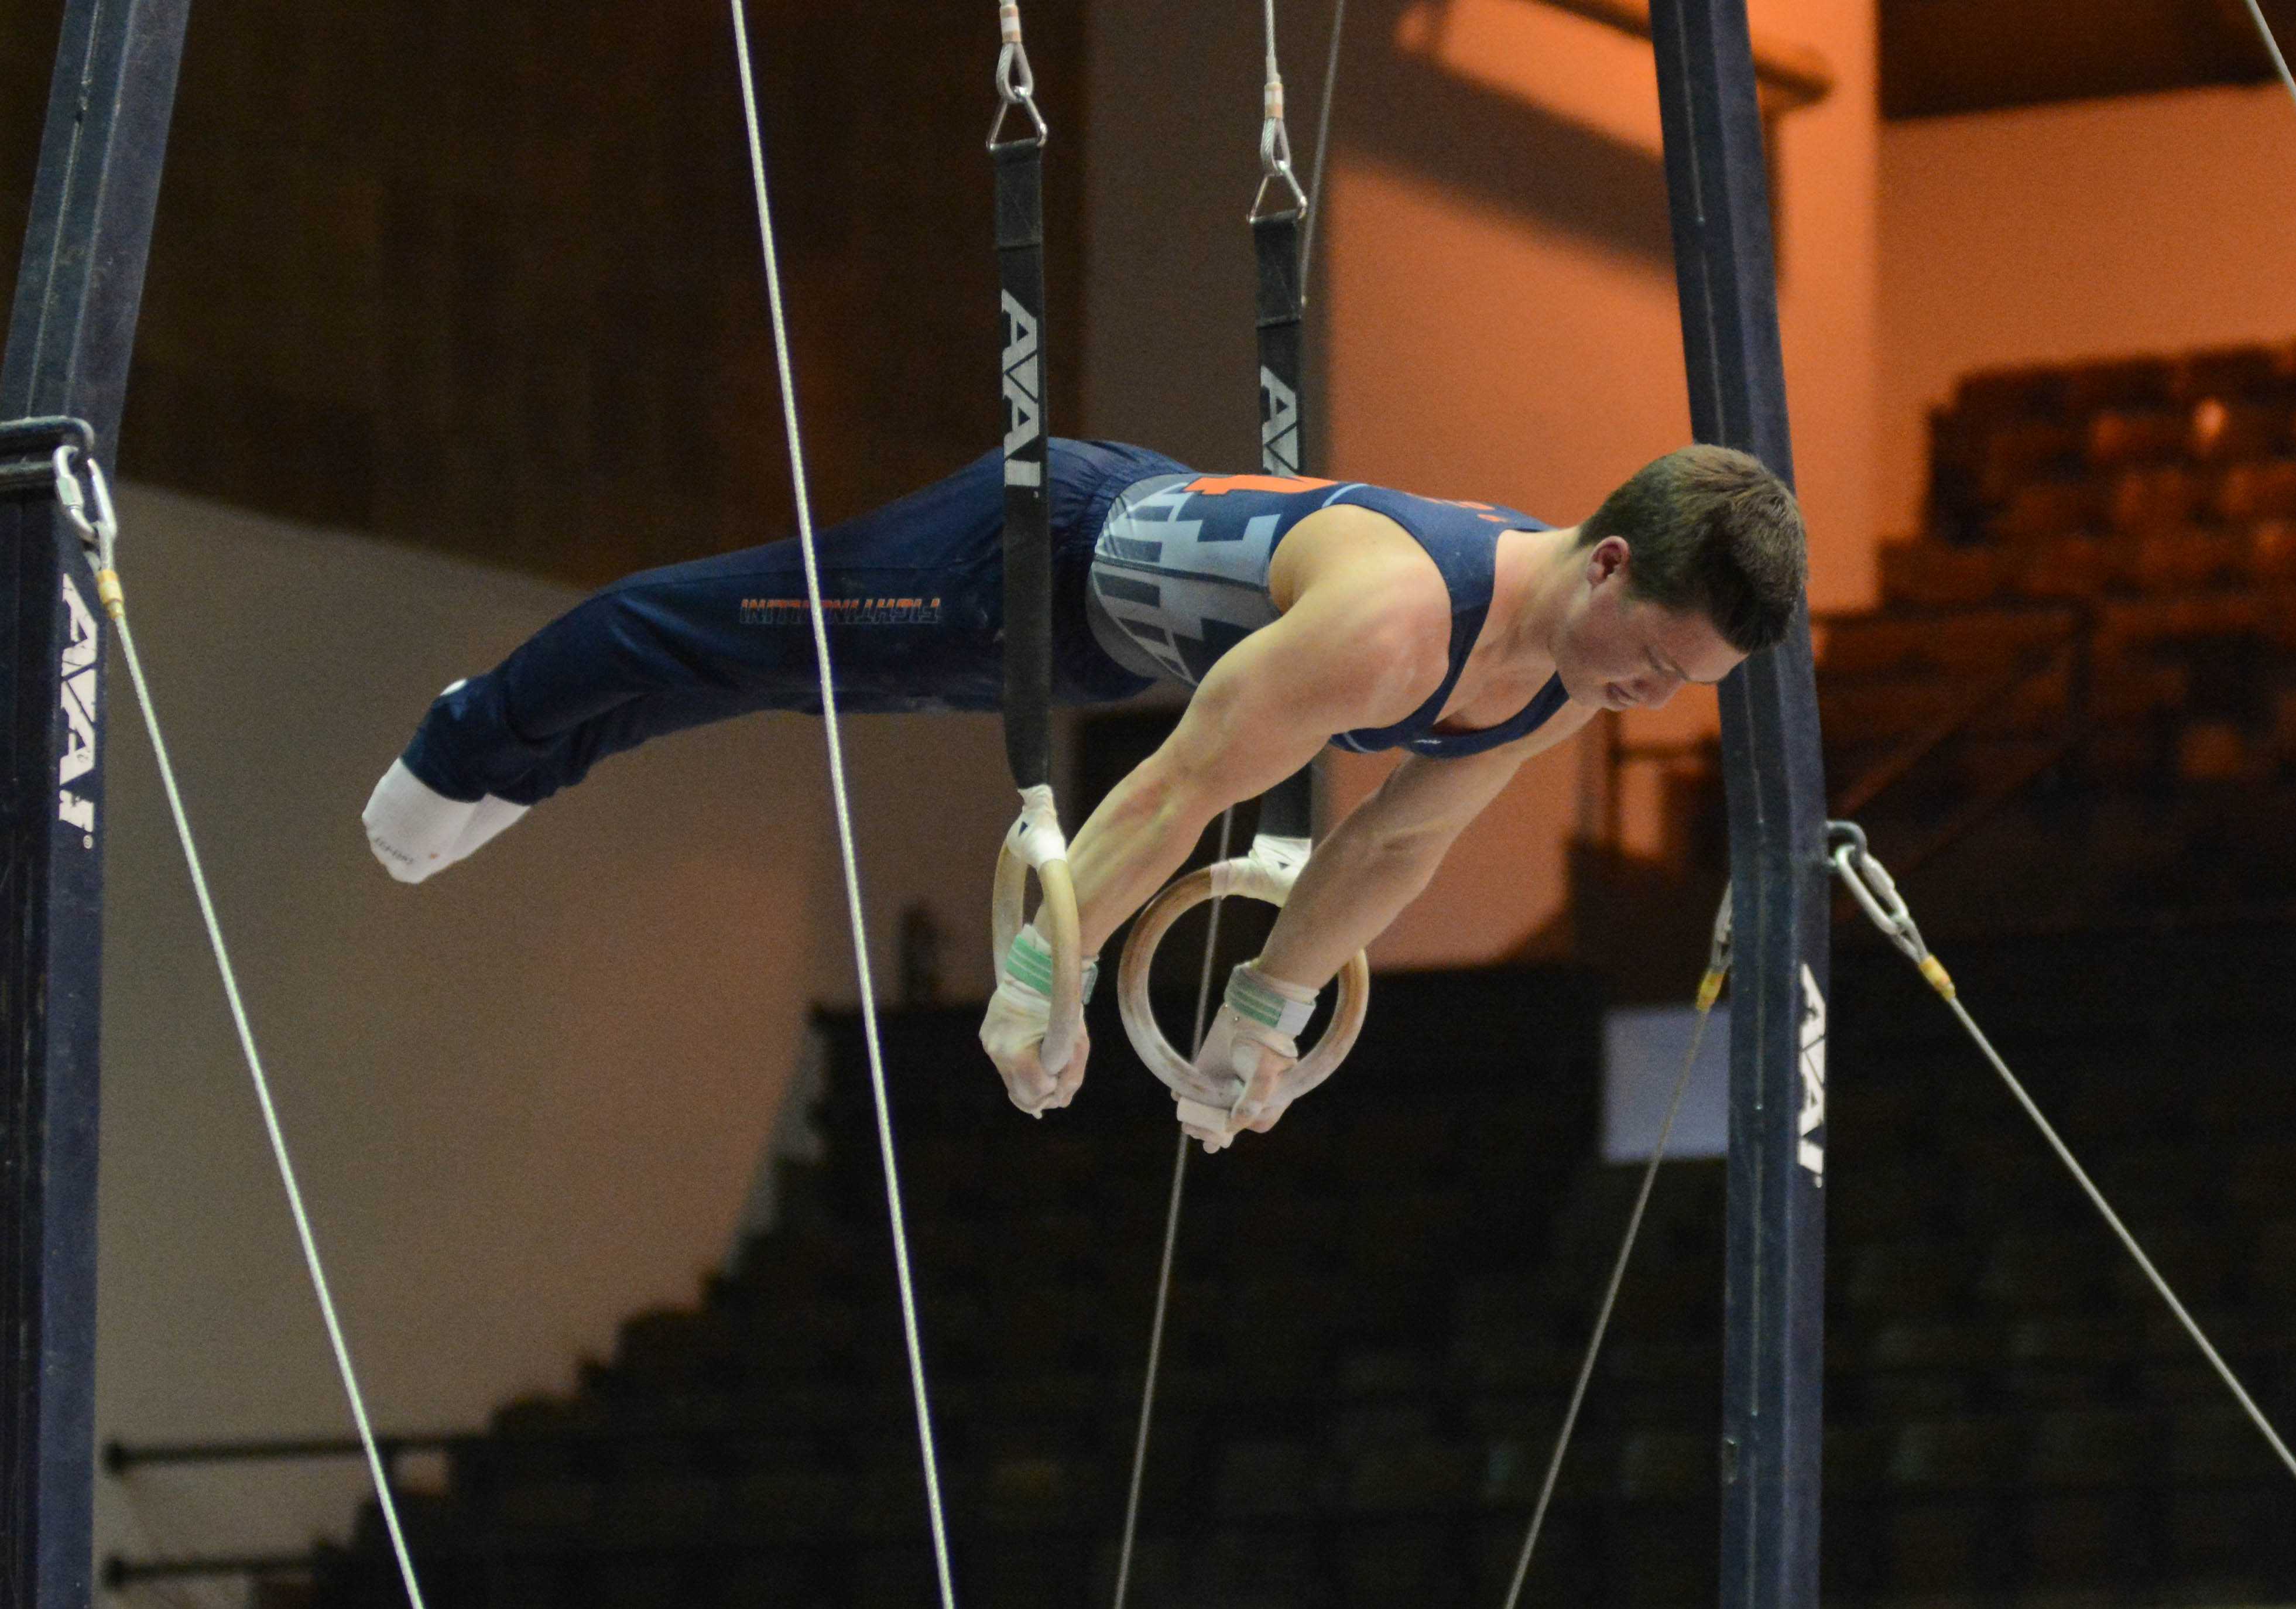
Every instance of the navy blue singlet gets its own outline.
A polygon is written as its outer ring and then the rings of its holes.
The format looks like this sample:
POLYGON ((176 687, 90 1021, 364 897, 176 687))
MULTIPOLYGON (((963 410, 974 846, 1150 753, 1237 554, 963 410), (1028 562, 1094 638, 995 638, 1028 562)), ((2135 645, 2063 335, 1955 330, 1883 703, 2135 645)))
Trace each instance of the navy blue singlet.
POLYGON ((1176 472, 1145 479, 1117 493, 1098 537, 1091 571, 1092 626, 1103 649, 1130 670, 1197 684, 1227 648, 1279 615, 1268 594, 1268 573, 1275 548, 1299 520, 1334 503, 1361 505, 1396 521, 1435 562, 1450 595, 1452 617, 1447 677, 1426 702, 1401 723, 1334 735, 1332 744, 1364 753, 1401 747, 1429 757, 1450 758, 1482 752, 1527 735, 1546 723, 1568 700, 1558 675, 1512 718, 1494 727, 1450 734, 1436 726, 1486 619, 1492 597, 1496 537, 1505 530, 1553 529, 1521 512, 1491 505, 1437 500, 1363 484, 1250 475, 1222 477, 1176 472))

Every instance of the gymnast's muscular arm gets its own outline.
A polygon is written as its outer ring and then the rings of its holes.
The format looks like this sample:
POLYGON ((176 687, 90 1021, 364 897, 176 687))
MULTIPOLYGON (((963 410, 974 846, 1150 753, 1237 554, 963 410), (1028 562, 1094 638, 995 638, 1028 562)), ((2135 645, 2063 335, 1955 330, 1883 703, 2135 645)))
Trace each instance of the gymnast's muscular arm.
POLYGON ((1407 754, 1374 794, 1361 803, 1318 845, 1298 879, 1258 963, 1273 978, 1319 989, 1422 892, 1460 832, 1504 789, 1523 761, 1575 735, 1595 713, 1593 707, 1572 704, 1523 739, 1480 754, 1447 759, 1407 754))
POLYGON ((1096 954, 1117 927, 1177 873, 1209 822, 1228 806, 1263 792, 1305 765, 1335 732, 1403 719, 1439 685, 1447 669, 1448 598, 1437 571, 1423 555, 1398 548, 1347 566, 1328 566, 1303 587, 1279 620, 1249 635, 1222 657, 1204 678, 1171 736, 1111 792, 1077 833, 1070 849, 1086 954, 1096 954))

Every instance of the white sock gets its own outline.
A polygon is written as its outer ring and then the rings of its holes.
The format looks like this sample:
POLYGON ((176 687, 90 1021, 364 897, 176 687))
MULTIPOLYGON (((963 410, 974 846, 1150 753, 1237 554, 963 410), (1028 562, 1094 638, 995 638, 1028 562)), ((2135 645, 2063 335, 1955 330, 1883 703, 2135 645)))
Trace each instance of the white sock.
POLYGON ((362 817, 372 851, 396 880, 417 883, 472 854, 525 815, 529 808, 488 795, 473 803, 449 800, 428 787, 399 761, 395 761, 373 791, 362 817))
POLYGON ((395 760, 373 791, 362 817, 372 851, 396 880, 418 883, 458 857, 454 852, 480 805, 448 800, 415 777, 402 760, 395 760))
POLYGON ((521 817, 530 807, 513 803, 489 794, 478 803, 453 848, 439 863, 442 867, 464 858, 521 817))

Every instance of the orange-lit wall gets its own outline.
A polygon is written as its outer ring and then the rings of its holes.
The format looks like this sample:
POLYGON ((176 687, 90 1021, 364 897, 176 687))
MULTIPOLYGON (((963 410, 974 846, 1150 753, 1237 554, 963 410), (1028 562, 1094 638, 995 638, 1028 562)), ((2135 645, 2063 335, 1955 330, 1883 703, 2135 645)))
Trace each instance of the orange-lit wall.
MULTIPOLYGON (((1363 28, 1348 58, 1325 224, 1331 472, 1435 493, 1510 502, 1562 524, 1583 518, 1618 480, 1689 433, 1655 94, 1648 45, 1524 0, 1427 0, 1358 11, 1363 28)), ((1813 595, 1822 607, 1869 596, 1875 526, 1873 488, 1875 123, 1871 4, 1775 0, 1754 8, 1756 29, 1822 53, 1839 80, 1830 101, 1777 123, 1782 314, 1799 477, 1813 529, 1813 595)), ((1374 954, 1382 964, 1416 965, 1487 960, 1512 950, 1560 910, 1578 756, 1567 748, 1535 762, 1455 850, 1432 891, 1400 919, 1374 954)), ((1712 699, 1693 691, 1633 728, 1635 737, 1681 737, 1711 727, 1712 699)), ((1349 759, 1338 768, 1341 803, 1373 785, 1380 763, 1349 759)), ((1650 836, 1655 793, 1629 793, 1629 834, 1650 836)))
POLYGON ((2296 109, 2277 86, 2200 90, 1890 125, 1881 138, 1882 365, 1881 511, 1890 532, 1911 531, 1920 517, 1927 407, 1948 397, 1955 379, 1973 368, 2296 337, 2296 211, 2286 182, 2296 152, 2296 109))

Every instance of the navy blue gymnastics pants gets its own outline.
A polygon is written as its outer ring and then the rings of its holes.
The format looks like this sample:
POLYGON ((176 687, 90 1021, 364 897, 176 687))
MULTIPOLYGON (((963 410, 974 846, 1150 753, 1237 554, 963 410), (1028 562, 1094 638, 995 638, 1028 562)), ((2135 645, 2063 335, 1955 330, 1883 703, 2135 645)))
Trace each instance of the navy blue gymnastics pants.
MULTIPOLYGON (((820 712, 818 677, 799 543, 793 539, 636 574, 603 589, 538 632, 493 670, 462 683, 434 702, 402 758, 418 779, 447 798, 472 802, 486 795, 529 805, 580 780, 599 759, 660 735, 760 710, 820 712)), ((995 710, 1002 703, 1002 456, 993 452, 941 481, 871 513, 821 532, 816 543, 840 711, 995 710)), ((1113 495, 1128 483, 1184 467, 1144 448, 1054 439, 1049 454, 1054 562, 1054 699, 1067 704, 1128 698, 1150 684, 1109 658, 1094 639, 1086 612, 1086 583, 1094 545, 1113 495)))

